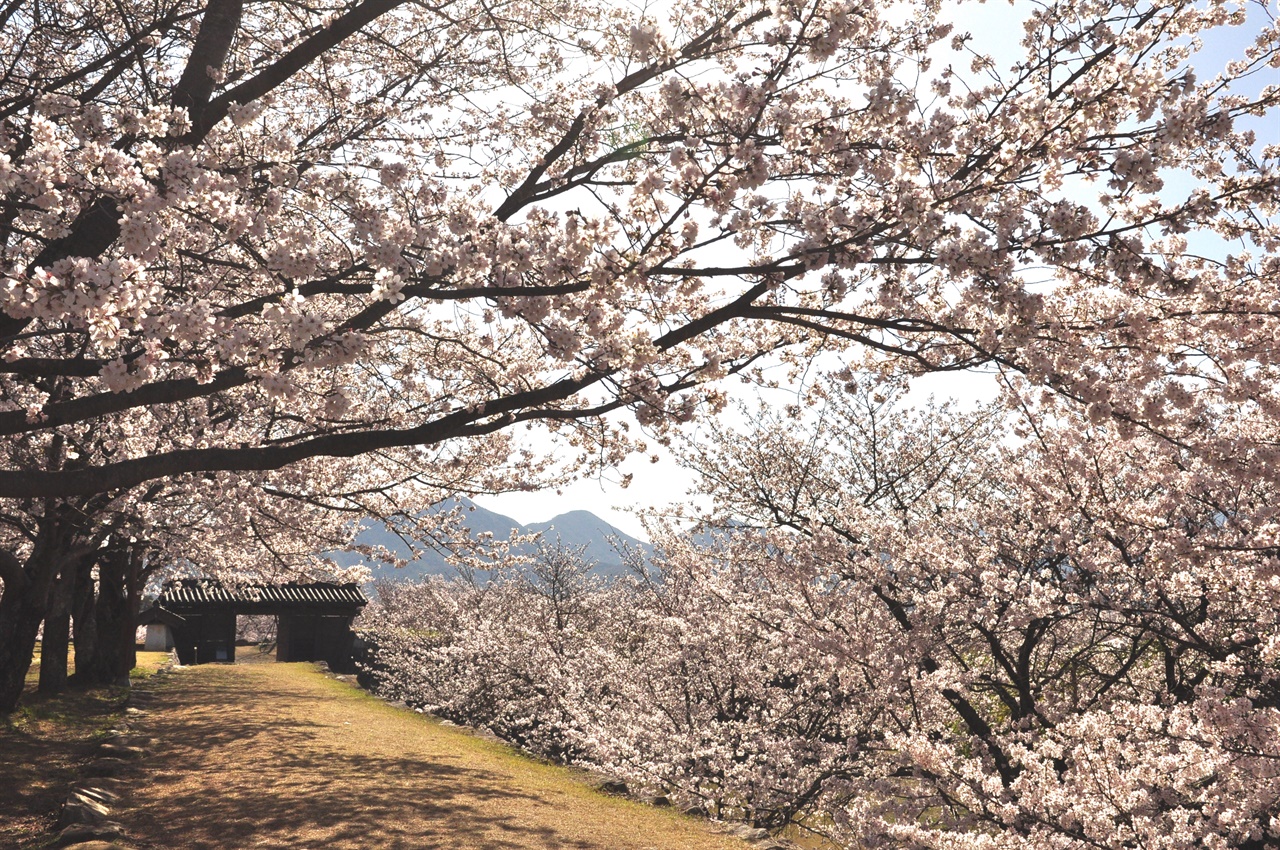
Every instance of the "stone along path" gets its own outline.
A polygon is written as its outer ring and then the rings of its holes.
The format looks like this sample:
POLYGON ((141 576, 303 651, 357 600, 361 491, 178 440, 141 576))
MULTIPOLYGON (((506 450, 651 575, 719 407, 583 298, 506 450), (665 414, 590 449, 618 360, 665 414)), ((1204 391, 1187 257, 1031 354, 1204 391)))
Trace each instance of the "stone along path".
POLYGON ((153 739, 139 772, 127 780, 128 792, 112 816, 124 824, 129 844, 141 848, 396 848, 438 850, 745 850, 752 845, 712 831, 708 824, 672 812, 609 796, 573 779, 571 771, 527 760, 504 747, 380 701, 305 664, 245 663, 188 668, 168 677, 148 701, 146 715, 134 718, 136 731, 153 739))

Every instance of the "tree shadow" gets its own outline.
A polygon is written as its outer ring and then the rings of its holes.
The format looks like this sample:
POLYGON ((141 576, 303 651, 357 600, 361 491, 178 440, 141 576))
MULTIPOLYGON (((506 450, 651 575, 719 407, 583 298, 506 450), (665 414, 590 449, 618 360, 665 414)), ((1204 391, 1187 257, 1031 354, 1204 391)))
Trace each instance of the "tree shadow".
POLYGON ((155 738, 151 763, 130 794, 132 807, 119 813, 134 843, 142 847, 182 847, 197 850, 262 846, 285 850, 320 847, 453 848, 607 850, 599 843, 569 836, 555 828, 556 795, 514 790, 509 776, 407 752, 398 757, 334 751, 332 727, 290 715, 283 708, 298 700, 298 692, 268 686, 255 689, 251 698, 222 691, 215 683, 224 676, 183 676, 180 682, 158 694, 144 733, 155 738), (548 815, 530 820, 528 812, 546 806, 548 815))
POLYGON ((0 787, 0 846, 18 847, 26 840, 45 837, 75 775, 75 764, 87 750, 88 744, 42 739, 23 732, 7 723, 0 720, 0 787))
POLYGON ((105 688, 84 689, 72 688, 53 696, 35 693, 33 675, 18 709, 10 715, 0 715, 0 847, 38 847, 46 842, 69 788, 79 775, 81 764, 95 749, 95 737, 100 735, 121 707, 124 690, 105 688))

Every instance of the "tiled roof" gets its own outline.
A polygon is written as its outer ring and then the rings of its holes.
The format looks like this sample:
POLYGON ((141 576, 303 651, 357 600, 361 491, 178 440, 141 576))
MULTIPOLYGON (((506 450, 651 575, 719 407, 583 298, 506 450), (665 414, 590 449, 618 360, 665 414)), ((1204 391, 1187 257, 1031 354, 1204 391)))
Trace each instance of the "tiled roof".
POLYGON ((307 583, 288 583, 277 585, 256 585, 227 587, 215 581, 184 580, 166 585, 156 603, 171 610, 222 604, 250 607, 258 606, 339 607, 364 606, 368 601, 357 584, 307 583))

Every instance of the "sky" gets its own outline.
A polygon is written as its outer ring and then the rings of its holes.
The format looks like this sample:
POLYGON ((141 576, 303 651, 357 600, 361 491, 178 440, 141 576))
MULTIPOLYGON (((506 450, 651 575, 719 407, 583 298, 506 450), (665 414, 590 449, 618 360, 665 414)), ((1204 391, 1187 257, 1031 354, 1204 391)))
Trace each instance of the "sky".
MULTIPOLYGON (((683 501, 694 484, 693 474, 679 466, 669 452, 656 447, 660 460, 652 464, 647 455, 633 457, 605 478, 573 481, 553 490, 479 497, 476 503, 525 523, 542 522, 569 511, 584 510, 593 513, 629 535, 648 540, 639 515, 643 512, 660 512, 671 503, 683 501), (628 472, 633 478, 625 490, 618 482, 628 472)), ((980 38, 992 39, 989 44, 973 46, 987 50, 1006 65, 1016 57, 1022 33, 1018 8, 1002 1, 979 4, 956 4, 957 29, 969 31, 980 38)), ((951 399, 967 408, 994 399, 998 389, 991 375, 948 373, 921 377, 913 382, 908 401, 919 404, 932 395, 940 400, 951 399)), ((1244 26, 1220 31, 1208 40, 1196 63, 1202 81, 1218 72, 1232 58, 1239 57, 1263 26, 1269 13, 1259 2, 1249 3, 1249 20, 1244 26)), ((1268 69, 1268 73, 1252 80, 1253 93, 1266 84, 1280 84, 1280 69, 1268 69)), ((1262 143, 1280 141, 1280 129, 1259 126, 1258 130, 1262 143)), ((731 397, 751 404, 755 399, 751 391, 729 387, 731 397)), ((731 407, 724 415, 736 416, 731 407)))

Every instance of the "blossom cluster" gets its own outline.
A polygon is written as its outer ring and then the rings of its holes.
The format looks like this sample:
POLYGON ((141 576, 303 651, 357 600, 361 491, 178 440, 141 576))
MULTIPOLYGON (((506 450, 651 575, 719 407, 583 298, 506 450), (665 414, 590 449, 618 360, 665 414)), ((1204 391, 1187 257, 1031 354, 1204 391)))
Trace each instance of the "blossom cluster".
MULTIPOLYGON (((677 2, 659 19, 584 0, 545 6, 508 0, 500 14, 473 0, 412 12, 397 2, 365 0, 339 12, 305 3, 108 4, 77 0, 50 17, 39 3, 16 2, 0 45, 15 69, 0 81, 0 309, 4 315, 0 431, 47 445, 56 433, 120 430, 112 455, 82 452, 79 476, 47 467, 46 491, 113 490, 167 475, 237 468, 277 468, 313 455, 341 456, 487 434, 517 422, 563 422, 625 408, 659 431, 716 408, 716 380, 754 371, 768 352, 845 348, 849 359, 875 359, 885 374, 998 364, 1109 416, 1228 457, 1241 437, 1208 438, 1188 423, 1221 401, 1244 397, 1274 412, 1275 157, 1260 148, 1250 122, 1274 114, 1279 93, 1250 79, 1276 61, 1278 28, 1264 23, 1246 52, 1214 78, 1193 73, 1197 37, 1247 20, 1227 2, 1051 3, 1026 11, 1012 68, 1003 68, 932 1, 677 2), (1201 256, 1187 247, 1190 233, 1224 246, 1201 256), (133 442, 133 433, 167 433, 167 447, 133 442), (230 453, 220 460, 192 451, 208 444, 230 453)), ((34 482, 13 459, 0 472, 6 494, 29 495, 34 482)), ((601 426, 604 455, 628 451, 626 434, 601 426)))

